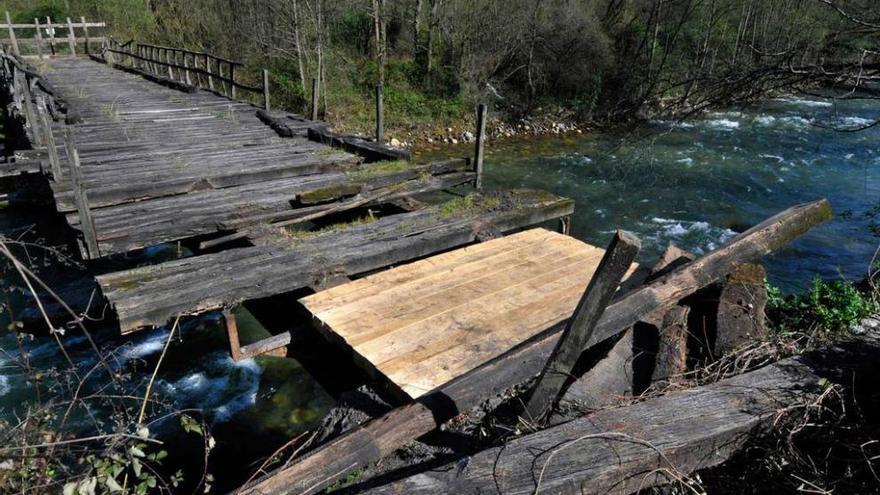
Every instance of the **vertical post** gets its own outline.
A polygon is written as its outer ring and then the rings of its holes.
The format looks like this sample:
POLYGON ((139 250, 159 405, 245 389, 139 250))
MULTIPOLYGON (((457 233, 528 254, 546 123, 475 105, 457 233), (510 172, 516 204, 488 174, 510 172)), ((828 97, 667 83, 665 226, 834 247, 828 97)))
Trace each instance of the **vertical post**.
POLYGON ((90 55, 90 38, 86 21, 85 17, 81 15, 81 20, 85 41, 85 53, 90 55))
POLYGON ((191 85, 192 83, 187 56, 189 54, 185 51, 181 51, 183 63, 185 76, 185 80, 187 85, 191 85))
POLYGON ((485 135, 487 108, 485 104, 481 103, 477 109, 477 131, 475 149, 474 165, 475 179, 474 184, 476 189, 482 189, 483 161, 484 157, 485 135))
POLYGON ((229 310, 224 310, 223 314, 229 342, 230 346, 230 353, 233 360, 237 362, 241 359, 241 348, 237 324, 234 313, 229 310))
POLYGON ((174 72, 172 69, 172 62, 174 61, 172 57, 174 56, 175 52, 164 49, 165 55, 165 61, 168 65, 167 66, 168 77, 173 80, 175 77, 174 72))
POLYGON ((532 421, 541 422, 550 410, 563 386, 570 376, 576 362, 583 352, 584 347, 590 339, 595 327, 618 288, 640 248, 640 241, 632 234, 619 230, 613 238, 593 275, 574 312, 541 373, 526 406, 525 412, 532 421))
POLYGON ((62 179, 62 174, 60 161, 53 132, 51 126, 50 118, 47 112, 45 100, 41 97, 37 97, 37 111, 39 120, 43 127, 43 131, 45 136, 45 142, 54 181, 59 184, 62 179))
POLYGON ((35 29, 36 45, 39 58, 42 59, 43 57, 44 49, 40 23, 38 18, 35 18, 34 21, 35 29))
POLYGON ((83 234, 87 250, 87 258, 94 259, 100 256, 98 246, 96 234, 88 203, 87 193, 81 173, 79 157, 73 141, 72 133, 69 128, 65 135, 66 146, 74 197, 79 216, 81 230, 83 234))
POLYGON ((76 39, 73 24, 69 16, 67 18, 68 34, 68 42, 71 56, 76 56, 76 39))
POLYGON ((311 121, 318 121, 318 82, 317 78, 312 78, 311 93, 312 98, 311 101, 311 121))
POLYGON ((214 85, 212 73, 211 62, 211 57, 205 52, 204 58, 207 75, 209 89, 214 90, 214 85))
POLYGON ((12 46, 13 54, 20 55, 19 47, 17 41, 14 30, 9 11, 5 12, 6 19, 10 40, 12 46))
POLYGON ((55 42, 56 44, 55 35, 55 30, 52 23, 50 15, 46 17, 47 27, 47 31, 49 35, 50 41, 50 51, 52 55, 56 55, 55 42))
POLYGON ((381 83, 376 85, 376 136, 376 142, 380 144, 384 142, 384 116, 383 87, 381 83))
POLYGON ((269 72, 267 69, 263 69, 262 73, 264 104, 265 110, 270 112, 270 99, 269 76, 269 72))
POLYGON ((235 65, 230 62, 229 64, 229 68, 230 90, 231 98, 234 99, 236 98, 235 74, 235 65))

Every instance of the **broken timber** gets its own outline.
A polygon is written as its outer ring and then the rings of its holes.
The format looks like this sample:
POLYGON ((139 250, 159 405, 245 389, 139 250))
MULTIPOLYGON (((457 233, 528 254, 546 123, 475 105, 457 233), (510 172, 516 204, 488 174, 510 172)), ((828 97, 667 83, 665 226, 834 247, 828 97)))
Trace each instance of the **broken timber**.
POLYGON ((603 410, 572 421, 513 440, 501 446, 481 452, 461 461, 401 480, 368 492, 374 494, 484 493, 527 494, 538 493, 581 494, 586 493, 629 494, 657 485, 676 481, 676 477, 722 463, 766 427, 778 422, 786 411, 798 411, 814 403, 828 387, 835 386, 852 393, 852 386, 872 382, 880 369, 876 356, 880 351, 880 334, 872 331, 864 336, 800 356, 792 358, 706 386, 674 392, 631 405, 603 410))
MULTIPOLYGON (((565 321, 548 329, 543 337, 527 343, 420 398, 411 403, 393 410, 380 418, 367 422, 309 453, 289 466, 273 472, 243 488, 240 493, 260 494, 277 493, 313 493, 344 477, 348 473, 360 467, 377 461, 412 440, 431 431, 460 413, 474 407, 484 400, 531 378, 541 370, 558 339, 558 334, 567 325, 565 321)), ((651 283, 620 296, 606 309, 586 347, 590 347, 630 327, 646 314, 672 306, 688 295, 728 274, 735 265, 754 260, 784 246, 813 227, 831 218, 831 207, 826 199, 790 208, 768 219, 734 238, 722 247, 697 260, 686 264, 651 283)))
POLYGON ((550 411, 565 383, 569 378, 575 365, 592 334, 599 319, 607 307, 636 256, 641 246, 639 239, 627 232, 617 231, 589 283, 547 363, 542 371, 526 405, 526 413, 531 421, 541 422, 550 411))
POLYGON ((249 299, 260 298, 315 285, 329 277, 358 274, 461 246, 475 241, 482 232, 492 231, 503 232, 560 218, 573 213, 573 202, 548 193, 522 190, 471 196, 468 201, 454 200, 448 205, 438 205, 416 211, 380 218, 373 222, 314 234, 281 230, 260 238, 257 246, 234 249, 98 276, 97 280, 105 297, 116 311, 122 332, 127 333, 148 326, 162 325, 177 314, 194 314, 229 306, 249 299))

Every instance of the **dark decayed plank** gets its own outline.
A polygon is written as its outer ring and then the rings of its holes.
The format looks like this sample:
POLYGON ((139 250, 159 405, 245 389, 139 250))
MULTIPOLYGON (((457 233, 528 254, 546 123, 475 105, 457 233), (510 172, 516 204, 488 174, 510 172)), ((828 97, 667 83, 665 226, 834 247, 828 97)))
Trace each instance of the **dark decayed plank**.
POLYGON ((235 249, 104 275, 97 278, 104 295, 117 312, 122 332, 129 332, 145 326, 161 325, 177 314, 198 313, 255 298, 265 297, 304 287, 319 285, 322 280, 339 274, 353 275, 471 243, 484 231, 507 231, 566 216, 573 212, 573 201, 538 191, 513 191, 473 197, 473 201, 458 201, 459 208, 436 206, 413 212, 381 218, 374 222, 310 236, 285 236, 277 233, 264 245, 235 249))

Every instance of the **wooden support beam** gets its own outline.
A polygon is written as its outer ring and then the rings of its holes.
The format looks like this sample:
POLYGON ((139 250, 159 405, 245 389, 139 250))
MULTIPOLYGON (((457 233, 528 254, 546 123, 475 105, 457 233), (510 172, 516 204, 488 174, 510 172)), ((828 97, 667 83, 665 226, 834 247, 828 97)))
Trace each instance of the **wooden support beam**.
POLYGON ((43 130, 48 155, 54 181, 59 182, 63 179, 60 161, 53 132, 51 126, 50 118, 48 114, 45 101, 41 95, 37 99, 37 112, 39 125, 41 125, 43 130))
POLYGON ((541 423, 553 407, 563 386, 571 376, 575 364, 590 340, 596 325, 612 298, 639 251, 641 244, 638 238, 627 232, 618 230, 610 243, 574 312, 536 383, 525 409, 526 418, 535 423, 541 423))
POLYGON ((521 437, 463 459, 366 492, 374 495, 456 493, 541 493, 564 494, 602 493, 624 494, 650 492, 650 487, 678 481, 675 477, 717 465, 725 461, 750 441, 759 437, 788 414, 804 416, 803 406, 813 404, 833 386, 846 404, 867 392, 880 370, 876 356, 880 350, 880 335, 873 329, 868 334, 705 386, 676 391, 624 407, 608 408, 575 420, 521 437))
POLYGON ((483 167, 486 126, 487 106, 481 103, 477 108, 477 128, 475 148, 474 169, 476 176, 474 185, 476 189, 482 189, 482 183, 483 167))
POLYGON ((223 315, 229 343, 230 347, 230 355, 235 362, 242 360, 241 352, 241 348, 237 324, 234 313, 228 309, 223 311, 223 315))
POLYGON ((12 47, 13 55, 20 56, 19 46, 17 40, 14 30, 9 11, 6 11, 5 14, 7 26, 9 34, 10 42, 12 47))
POLYGON ((236 90, 235 73, 235 69, 236 65, 232 63, 229 63, 229 69, 230 91, 230 97, 234 100, 236 97, 236 90))
POLYGON ((240 359, 246 359, 263 355, 269 355, 277 357, 285 357, 287 353, 285 347, 291 344, 293 340, 290 332, 284 332, 245 346, 240 348, 240 359))
POLYGON ((67 17, 68 37, 68 43, 71 56, 76 56, 76 39, 72 21, 70 17, 67 17))
POLYGON ((375 88, 376 119, 376 126, 375 141, 381 145, 384 141, 384 111, 383 88, 382 84, 377 84, 375 88))
POLYGON ((87 191, 81 175, 79 156, 75 146, 71 130, 67 129, 65 136, 66 147, 73 191, 78 213, 80 216, 80 227, 83 234, 87 250, 87 257, 90 259, 95 259, 100 257, 100 253, 97 240, 96 232, 90 210, 88 200, 87 191))
POLYGON ((559 232, 565 235, 570 235, 571 231, 571 216, 567 216, 559 219, 559 232))
MULTIPOLYGON (((352 471, 380 459, 414 439, 431 431, 443 423, 489 398, 531 378, 542 369, 566 323, 562 322, 546 332, 544 337, 523 345, 507 354, 420 397, 417 401, 395 409, 381 417, 366 423, 321 446, 287 467, 282 468, 242 488, 241 494, 296 493, 307 494, 314 493, 342 478, 352 471)), ((663 308, 670 308, 683 298, 728 274, 736 264, 754 260, 784 246, 813 227, 831 218, 832 212, 829 202, 825 199, 793 207, 780 213, 739 235, 717 250, 617 299, 603 314, 586 347, 590 347, 632 326, 645 315, 663 308)))

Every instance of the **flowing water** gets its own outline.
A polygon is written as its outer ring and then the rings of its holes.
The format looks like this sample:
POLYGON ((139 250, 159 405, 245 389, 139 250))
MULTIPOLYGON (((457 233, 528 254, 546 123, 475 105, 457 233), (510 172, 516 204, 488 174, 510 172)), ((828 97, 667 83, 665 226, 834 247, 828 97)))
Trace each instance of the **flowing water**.
MULTIPOLYGON (((880 118, 880 104, 866 101, 828 102, 820 100, 790 98, 771 101, 748 110, 717 112, 684 122, 659 121, 634 132, 572 135, 556 138, 514 139, 488 145, 485 185, 490 188, 528 187, 545 189, 577 200, 572 235, 599 246, 606 244, 615 228, 629 229, 644 240, 640 260, 650 264, 670 242, 699 254, 714 249, 741 230, 789 206, 826 196, 833 204, 837 217, 766 260, 770 281, 788 291, 804 290, 813 276, 863 278, 879 240, 872 231, 880 217, 880 126, 861 132, 839 132, 826 126, 856 128, 880 118)), ((231 484, 249 470, 249 465, 291 437, 316 426, 335 401, 296 360, 265 357, 234 363, 226 353, 225 333, 216 314, 186 324, 179 338, 175 338, 156 381, 155 391, 181 409, 202 409, 220 443, 214 454, 231 484)), ((10 331, 0 333, 0 419, 12 420, 35 395, 18 363, 24 350, 35 368, 64 365, 55 341, 45 337, 19 344, 10 331)), ((134 370, 141 390, 161 352, 170 330, 165 328, 123 339, 113 336, 111 328, 97 333, 101 345, 114 347, 112 363, 117 370, 134 370)), ((38 215, 17 210, 0 211, 0 232, 33 240, 51 239, 58 227, 38 215)), ((96 363, 95 354, 82 335, 69 335, 65 345, 72 358, 84 369, 96 363)), ((62 282, 77 271, 32 249, 48 280, 62 282)), ((245 339, 268 335, 248 312, 241 310, 237 318, 245 339)), ((422 150, 419 160, 471 154, 470 145, 422 150)), ((144 253, 144 261, 176 256, 173 246, 161 246, 144 253)), ((0 289, 20 284, 7 268, 0 289)), ((15 292, 6 295, 15 307, 22 300, 15 292)))
MULTIPOLYGON (((880 118, 880 104, 862 101, 832 102, 786 97, 747 110, 712 113, 686 122, 653 121, 647 129, 621 134, 569 135, 561 138, 517 140, 488 145, 484 183, 489 187, 536 187, 577 200, 572 228, 573 236, 603 247, 617 227, 632 231, 644 241, 640 260, 651 263, 670 242, 698 254, 712 250, 740 231, 792 205, 825 197, 830 200, 838 217, 766 260, 771 282, 790 292, 804 289, 813 276, 863 279, 880 238, 870 232, 880 219, 873 208, 880 206, 880 126, 860 132, 838 132, 862 127, 880 118)), ((424 151, 419 159, 471 155, 470 146, 424 151)))

